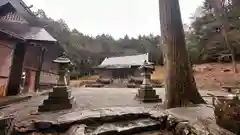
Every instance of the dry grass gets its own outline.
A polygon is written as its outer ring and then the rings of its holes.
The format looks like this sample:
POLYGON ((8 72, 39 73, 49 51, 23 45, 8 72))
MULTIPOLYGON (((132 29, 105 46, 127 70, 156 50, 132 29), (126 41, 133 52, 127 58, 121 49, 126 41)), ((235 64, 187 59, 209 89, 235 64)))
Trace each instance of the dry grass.
POLYGON ((101 76, 95 75, 93 76, 85 76, 80 78, 79 80, 96 80, 101 76))
MULTIPOLYGON (((194 74, 197 85, 200 89, 217 90, 221 89, 221 86, 227 85, 232 86, 236 86, 240 87, 240 73, 235 73, 232 71, 232 67, 231 63, 208 63, 210 64, 206 64, 198 65, 194 66, 195 72, 194 74)), ((152 75, 152 79, 154 80, 158 80, 163 81, 164 79, 164 68, 161 66, 156 66, 156 69, 152 75)), ((238 69, 240 70, 240 64, 237 64, 238 69)))
POLYGON ((100 77, 97 75, 93 75, 95 76, 86 76, 82 77, 78 80, 72 80, 70 84, 71 87, 80 87, 86 84, 87 83, 97 82, 95 81, 100 77))
POLYGON ((152 80, 158 80, 163 82, 164 78, 164 70, 162 66, 156 66, 155 69, 154 73, 153 71, 152 77, 151 75, 152 80))

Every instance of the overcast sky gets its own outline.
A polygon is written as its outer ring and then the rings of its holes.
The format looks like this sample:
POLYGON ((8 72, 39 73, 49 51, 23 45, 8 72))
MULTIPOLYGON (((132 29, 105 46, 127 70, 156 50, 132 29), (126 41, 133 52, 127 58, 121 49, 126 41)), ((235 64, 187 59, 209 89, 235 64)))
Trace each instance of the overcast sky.
MULTIPOLYGON (((29 5, 33 4, 35 9, 37 8, 42 9, 47 13, 47 15, 55 19, 63 18, 69 26, 70 28, 74 28, 78 29, 82 33, 90 35, 95 36, 102 33, 109 34, 116 38, 122 37, 127 34, 132 37, 133 36, 135 37, 140 34, 147 34, 151 33, 155 35, 160 34, 159 16, 158 9, 158 0, 23 0, 29 5)), ((180 2, 181 9, 183 21, 185 23, 189 23, 190 21, 189 17, 194 13, 196 9, 202 2, 202 0, 179 0, 180 2)))

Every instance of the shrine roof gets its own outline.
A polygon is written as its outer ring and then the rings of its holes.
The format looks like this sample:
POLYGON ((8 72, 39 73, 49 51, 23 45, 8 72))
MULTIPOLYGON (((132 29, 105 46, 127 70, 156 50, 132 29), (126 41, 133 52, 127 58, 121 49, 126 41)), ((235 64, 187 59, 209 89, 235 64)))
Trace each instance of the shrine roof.
POLYGON ((147 52, 146 54, 142 54, 127 56, 115 57, 105 58, 103 62, 98 66, 96 67, 99 68, 128 68, 132 66, 140 66, 144 64, 144 60, 145 61, 149 62, 149 57, 147 52))
POLYGON ((51 36, 44 28, 42 28, 39 20, 33 13, 27 5, 21 0, 0 0, 0 16, 3 16, 9 13, 15 12, 17 13, 16 15, 12 14, 10 15, 13 17, 7 17, 11 20, 5 19, 1 19, 0 22, 0 32, 7 34, 17 39, 35 41, 39 41, 56 42, 56 39, 51 36), (23 18, 24 21, 15 20, 13 21, 10 19, 15 18, 20 18, 18 17, 23 18))
POLYGON ((1 22, 0 20, 0 31, 8 34, 14 37, 19 39, 26 40, 43 41, 55 42, 58 41, 54 38, 43 28, 31 26, 27 24, 16 23, 12 22, 1 22))
POLYGON ((10 4, 22 17, 26 19, 29 23, 30 24, 33 26, 39 25, 39 23, 38 19, 28 7, 22 0, 0 0, 0 7, 2 7, 10 4))

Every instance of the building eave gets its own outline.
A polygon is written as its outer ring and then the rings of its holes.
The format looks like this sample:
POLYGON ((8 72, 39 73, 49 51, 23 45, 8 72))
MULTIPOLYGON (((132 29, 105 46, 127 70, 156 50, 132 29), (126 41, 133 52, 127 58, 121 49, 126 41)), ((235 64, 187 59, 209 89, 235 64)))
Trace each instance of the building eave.
POLYGON ((44 28, 29 26, 28 24, 14 23, 8 22, 4 22, 0 21, 0 32, 2 32, 9 35, 14 37, 23 41, 30 41, 35 42, 33 41, 40 42, 57 42, 57 40, 50 35, 44 28))

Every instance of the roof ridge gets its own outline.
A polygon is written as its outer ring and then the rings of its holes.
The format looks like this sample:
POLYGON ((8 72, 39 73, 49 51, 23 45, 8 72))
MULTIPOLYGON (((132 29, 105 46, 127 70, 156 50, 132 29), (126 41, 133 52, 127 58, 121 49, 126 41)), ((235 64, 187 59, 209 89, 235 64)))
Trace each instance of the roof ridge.
POLYGON ((141 54, 129 55, 119 56, 107 57, 109 58, 113 58, 126 57, 136 56, 143 55, 148 55, 148 53, 143 53, 141 54))
POLYGON ((148 54, 149 53, 145 53, 143 54, 133 55, 127 56, 115 57, 105 58, 99 66, 114 65, 132 65, 139 66, 143 64, 144 62, 144 60, 149 61, 148 54))
POLYGON ((0 5, 2 6, 6 4, 7 3, 9 3, 15 10, 15 11, 19 13, 21 17, 23 17, 28 23, 29 21, 29 25, 35 26, 40 25, 40 23, 37 17, 34 13, 27 5, 23 0, 0 0, 0 5))
POLYGON ((29 7, 28 6, 23 0, 18 0, 23 7, 25 8, 28 13, 36 17, 29 7))

